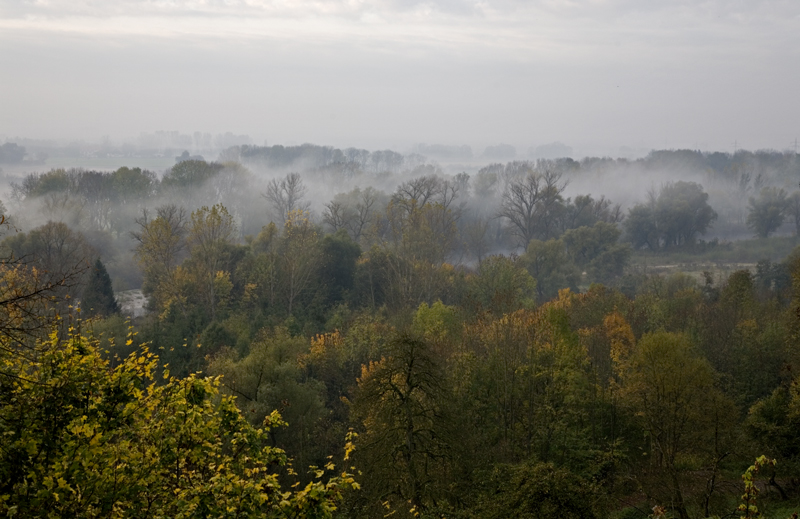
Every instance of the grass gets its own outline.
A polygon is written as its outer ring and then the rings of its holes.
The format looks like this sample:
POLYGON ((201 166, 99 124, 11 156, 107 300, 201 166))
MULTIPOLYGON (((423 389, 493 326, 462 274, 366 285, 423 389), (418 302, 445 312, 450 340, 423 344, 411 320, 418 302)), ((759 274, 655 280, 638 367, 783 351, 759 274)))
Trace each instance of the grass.
POLYGON ((732 242, 702 242, 692 247, 655 252, 645 251, 634 251, 629 262, 628 272, 638 274, 667 274, 681 272, 691 275, 701 281, 705 271, 711 272, 714 278, 725 278, 737 270, 749 270, 754 273, 757 262, 766 259, 775 262, 784 261, 800 243, 800 238, 793 236, 781 236, 779 237, 746 239, 732 242))
POLYGON ((782 236, 767 238, 756 238, 731 242, 718 242, 701 243, 692 248, 683 248, 660 252, 636 251, 632 254, 631 265, 641 267, 646 266, 656 266, 680 264, 754 264, 763 259, 768 259, 773 262, 785 259, 800 243, 800 238, 792 236, 782 236))

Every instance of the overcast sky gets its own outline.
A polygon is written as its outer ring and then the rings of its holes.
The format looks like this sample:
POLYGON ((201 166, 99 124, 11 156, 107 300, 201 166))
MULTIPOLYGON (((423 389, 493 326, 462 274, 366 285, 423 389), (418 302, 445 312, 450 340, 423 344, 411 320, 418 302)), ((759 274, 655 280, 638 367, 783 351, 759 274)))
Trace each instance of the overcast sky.
POLYGON ((620 146, 733 150, 734 142, 745 148, 789 148, 800 135, 800 1, 719 0, 701 1, 636 0, 552 1, 387 0, 0 0, 0 137, 97 138, 106 134, 115 139, 161 130, 247 133, 258 143, 303 143, 402 149, 415 143, 471 144, 474 148, 506 142, 521 148, 560 141, 580 150, 611 153, 620 146))

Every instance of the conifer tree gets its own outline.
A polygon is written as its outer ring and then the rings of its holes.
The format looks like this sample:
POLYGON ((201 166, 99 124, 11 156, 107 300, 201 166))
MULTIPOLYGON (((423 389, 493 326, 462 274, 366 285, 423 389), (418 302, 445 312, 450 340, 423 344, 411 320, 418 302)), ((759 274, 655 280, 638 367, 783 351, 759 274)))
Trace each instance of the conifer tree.
POLYGON ((86 316, 96 316, 107 317, 113 314, 120 312, 120 308, 115 299, 110 277, 105 267, 98 257, 89 275, 88 281, 82 295, 81 304, 82 310, 86 316))

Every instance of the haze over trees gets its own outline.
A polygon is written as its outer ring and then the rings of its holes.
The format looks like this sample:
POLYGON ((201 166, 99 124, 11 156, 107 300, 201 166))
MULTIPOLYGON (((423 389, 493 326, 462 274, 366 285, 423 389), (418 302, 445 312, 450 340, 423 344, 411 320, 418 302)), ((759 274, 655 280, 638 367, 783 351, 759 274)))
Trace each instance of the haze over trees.
POLYGON ((679 151, 654 153, 639 162, 606 159, 515 161, 454 173, 417 155, 312 146, 228 148, 218 163, 184 159, 162 175, 127 166, 113 171, 55 170, 30 174, 16 182, 6 212, 17 229, 5 231, 0 293, 0 432, 9 440, 0 451, 0 513, 127 516, 408 517, 646 517, 658 507, 681 519, 733 515, 741 500, 741 474, 762 453, 779 460, 764 477, 762 500, 768 507, 796 505, 800 458, 797 446, 799 262, 792 219, 797 156, 774 153, 703 154, 679 151), (718 225, 764 255, 752 263, 734 260, 733 272, 652 272, 654 260, 735 252, 735 244, 713 235, 718 225), (618 188, 620 199, 587 188, 612 174, 653 176, 637 194, 618 188), (139 289, 147 299, 144 315, 125 321, 113 290, 139 289))

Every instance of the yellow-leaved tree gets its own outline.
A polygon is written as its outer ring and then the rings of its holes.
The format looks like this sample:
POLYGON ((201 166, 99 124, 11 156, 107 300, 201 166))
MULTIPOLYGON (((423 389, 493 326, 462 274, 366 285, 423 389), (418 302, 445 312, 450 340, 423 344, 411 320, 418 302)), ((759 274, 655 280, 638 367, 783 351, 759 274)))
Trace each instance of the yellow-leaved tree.
POLYGON ((36 355, 14 354, 0 347, 0 515, 11 517, 205 518, 210 517, 331 517, 343 489, 358 487, 349 474, 333 475, 334 465, 313 469, 314 479, 304 487, 282 488, 278 476, 294 474, 284 452, 269 445, 269 429, 284 424, 276 411, 268 415, 261 427, 253 427, 239 412, 232 397, 220 395, 220 379, 192 375, 184 379, 167 378, 158 385, 153 378, 158 358, 145 349, 129 356, 112 370, 100 353, 97 342, 72 331, 65 338, 54 332, 36 348, 36 355))

